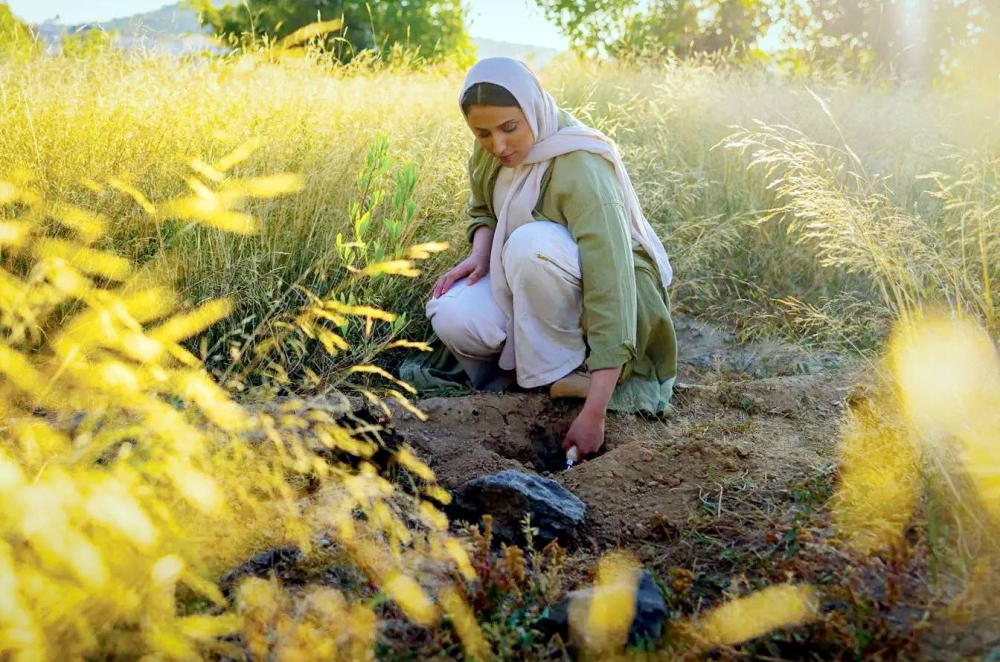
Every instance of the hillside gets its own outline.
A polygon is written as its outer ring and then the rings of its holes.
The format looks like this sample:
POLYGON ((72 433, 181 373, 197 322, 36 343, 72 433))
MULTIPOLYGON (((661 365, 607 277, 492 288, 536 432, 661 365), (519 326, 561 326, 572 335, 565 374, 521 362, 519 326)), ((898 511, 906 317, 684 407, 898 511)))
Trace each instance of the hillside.
POLYGON ((92 29, 98 29, 118 33, 117 43, 125 49, 139 49, 178 56, 193 53, 208 51, 224 51, 211 40, 206 29, 199 25, 197 14, 194 10, 183 6, 178 2, 153 11, 133 15, 105 22, 77 25, 66 25, 50 21, 34 26, 37 33, 51 48, 56 48, 65 33, 71 34, 92 29))
POLYGON ((515 57, 538 67, 544 67, 561 52, 555 49, 526 45, 481 38, 473 38, 477 51, 477 56, 481 58, 500 56, 515 57))
POLYGON ((102 23, 98 26, 109 31, 116 31, 124 35, 131 35, 148 33, 160 36, 178 36, 195 33, 200 33, 204 31, 198 20, 197 12, 190 8, 184 7, 178 2, 153 11, 133 15, 102 23))

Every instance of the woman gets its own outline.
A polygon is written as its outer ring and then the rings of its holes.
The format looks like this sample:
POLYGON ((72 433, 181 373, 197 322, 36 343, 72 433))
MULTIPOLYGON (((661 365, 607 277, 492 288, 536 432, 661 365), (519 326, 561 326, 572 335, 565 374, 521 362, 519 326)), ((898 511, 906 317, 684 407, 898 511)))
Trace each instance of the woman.
POLYGON ((666 291, 673 275, 666 251, 644 216, 617 150, 608 138, 560 109, 524 64, 507 57, 480 60, 467 74, 459 104, 477 140, 469 164, 471 190, 469 232, 471 255, 438 280, 426 311, 436 334, 459 361, 477 389, 499 389, 516 381, 523 388, 549 386, 552 398, 583 398, 586 403, 564 439, 563 448, 576 447, 582 456, 597 452, 603 444, 607 410, 660 414, 668 412, 676 370, 676 344, 666 291))

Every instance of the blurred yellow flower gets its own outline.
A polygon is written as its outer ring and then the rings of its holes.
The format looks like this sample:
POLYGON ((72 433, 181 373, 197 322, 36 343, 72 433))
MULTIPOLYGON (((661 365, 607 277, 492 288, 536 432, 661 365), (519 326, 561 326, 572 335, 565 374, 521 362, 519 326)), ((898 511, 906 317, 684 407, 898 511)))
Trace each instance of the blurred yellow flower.
POLYGON ((818 614, 818 603, 815 590, 811 587, 786 584, 765 588, 749 596, 724 603, 699 620, 696 627, 697 636, 701 644, 707 648, 736 645, 780 628, 796 626, 812 621, 818 614))

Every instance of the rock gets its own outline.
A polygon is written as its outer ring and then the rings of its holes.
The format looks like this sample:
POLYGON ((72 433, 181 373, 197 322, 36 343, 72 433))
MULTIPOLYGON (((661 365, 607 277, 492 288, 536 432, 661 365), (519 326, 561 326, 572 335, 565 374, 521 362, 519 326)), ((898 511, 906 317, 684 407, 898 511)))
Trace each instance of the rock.
POLYGON ((358 569, 351 564, 335 564, 324 569, 319 577, 319 583, 325 586, 333 588, 342 593, 356 593, 364 587, 368 585, 368 581, 363 572, 358 569))
MULTIPOLYGON (((655 642, 660 639, 667 616, 667 607, 660 591, 652 575, 643 569, 636 593, 635 600, 636 609, 628 637, 628 646, 636 646, 648 642, 655 642)), ((599 587, 592 587, 571 592, 557 604, 545 610, 535 625, 538 630, 550 636, 559 634, 564 641, 570 641, 570 605, 576 601, 583 601, 584 604, 589 603, 596 591, 607 590, 599 587)))
POLYGON ((894 606, 889 609, 886 620, 888 624, 890 632, 895 636, 902 637, 912 634, 927 617, 927 613, 925 609, 915 607, 899 606, 894 606))
POLYGON ((248 577, 254 577, 267 578, 273 571, 280 579, 287 579, 287 574, 297 566, 303 559, 303 552, 298 547, 284 547, 270 550, 258 554, 229 572, 219 580, 219 586, 225 596, 229 596, 241 579, 248 577))
POLYGON ((457 489, 449 513, 452 518, 476 522, 485 514, 493 515, 493 535, 502 542, 523 543, 523 522, 526 515, 530 515, 531 526, 539 531, 535 540, 543 545, 555 539, 566 541, 574 538, 577 530, 585 520, 587 505, 557 482, 543 477, 512 470, 507 470, 470 480, 457 489))

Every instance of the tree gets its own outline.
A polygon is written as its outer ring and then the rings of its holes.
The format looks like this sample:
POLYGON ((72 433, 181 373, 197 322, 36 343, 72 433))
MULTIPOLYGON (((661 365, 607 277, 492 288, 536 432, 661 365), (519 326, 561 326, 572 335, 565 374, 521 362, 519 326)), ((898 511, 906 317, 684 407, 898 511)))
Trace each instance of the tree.
POLYGON ((63 56, 78 59, 85 59, 97 57, 113 48, 115 37, 117 33, 113 31, 110 32, 97 28, 79 30, 71 34, 63 34, 60 51, 63 56))
POLYGON ((817 59, 851 71, 887 71, 901 78, 925 79, 951 75, 967 77, 996 76, 1000 46, 1000 12, 990 0, 846 0, 796 0, 793 10, 786 15, 790 38, 817 59))
POLYGON ((924 77, 938 73, 964 40, 968 38, 968 2, 964 0, 922 0, 916 4, 900 0, 798 0, 793 11, 787 15, 791 39, 821 61, 839 64, 843 69, 855 71, 889 70, 906 77, 924 77))
POLYGON ((683 55, 695 52, 715 52, 735 45, 739 47, 752 46, 771 22, 770 5, 764 0, 536 0, 548 19, 554 22, 577 50, 619 55, 642 52, 671 52, 683 55))
POLYGON ((25 55, 33 52, 38 48, 35 36, 29 27, 13 15, 6 3, 0 3, 0 56, 25 55))
POLYGON ((797 62, 817 62, 856 72, 887 71, 901 78, 926 79, 947 76, 996 80, 1000 69, 1000 8, 998 0, 535 0, 549 19, 555 22, 578 50, 616 55, 671 52, 680 55, 723 50, 732 46, 752 48, 773 25, 788 48, 783 56, 797 62))
POLYGON ((970 11, 972 26, 970 37, 956 53, 957 67, 968 75, 974 74, 995 84, 1000 83, 1000 7, 983 0, 972 0, 970 11))
POLYGON ((325 0, 241 0, 236 4, 214 7, 212 0, 189 0, 189 4, 197 10, 202 24, 211 26, 216 33, 225 38, 243 43, 267 37, 280 39, 316 22, 342 20, 342 26, 337 32, 326 39, 326 46, 342 60, 349 60, 359 51, 376 50, 387 54, 397 43, 416 50, 422 57, 434 60, 471 51, 471 42, 465 30, 465 14, 461 0, 325 0))

